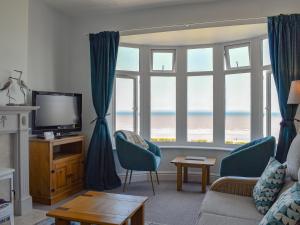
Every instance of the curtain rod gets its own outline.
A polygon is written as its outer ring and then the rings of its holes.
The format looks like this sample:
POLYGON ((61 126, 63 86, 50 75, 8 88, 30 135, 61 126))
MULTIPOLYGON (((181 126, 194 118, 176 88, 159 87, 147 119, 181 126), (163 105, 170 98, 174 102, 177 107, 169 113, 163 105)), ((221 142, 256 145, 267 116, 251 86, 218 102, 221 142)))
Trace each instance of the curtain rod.
MULTIPOLYGON (((170 31, 169 29, 176 28, 184 28, 186 29, 194 27, 197 28, 201 28, 201 26, 208 25, 224 25, 230 23, 248 22, 249 25, 252 22, 266 22, 267 17, 255 17, 257 18, 237 19, 229 20, 225 20, 206 22, 200 22, 181 24, 172 25, 158 26, 151 27, 137 28, 133 29, 121 30, 119 31, 121 35, 130 35, 130 33, 133 33, 143 31, 149 31, 154 30, 154 32, 159 32, 159 30, 170 31)), ((86 36, 89 36, 89 34, 86 34, 86 36)))

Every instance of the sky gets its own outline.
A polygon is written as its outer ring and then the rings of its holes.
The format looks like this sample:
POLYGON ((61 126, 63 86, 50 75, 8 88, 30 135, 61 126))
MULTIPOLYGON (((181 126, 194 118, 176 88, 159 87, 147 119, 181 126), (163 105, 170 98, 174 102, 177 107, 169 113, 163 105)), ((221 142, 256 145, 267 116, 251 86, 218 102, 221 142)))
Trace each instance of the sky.
MULTIPOLYGON (((243 74, 225 75, 226 108, 226 112, 250 112, 251 92, 251 75, 249 74, 243 74)), ((200 111, 208 112, 212 112, 213 108, 213 77, 211 76, 193 76, 188 77, 188 112, 200 111)), ((159 77, 153 76, 151 79, 151 112, 164 111, 175 112, 176 108, 176 78, 163 76, 159 77)), ((201 49, 189 49, 187 53, 187 72, 200 71, 213 71, 213 48, 203 48, 201 49)), ((117 111, 132 111, 133 105, 133 80, 118 78, 116 83, 117 89, 117 95, 116 99, 118 108, 117 111)), ((120 47, 117 62, 117 70, 139 71, 139 48, 134 48, 120 47)), ((230 65, 234 66, 237 64, 241 66, 249 66, 249 51, 248 47, 242 47, 239 49, 229 49, 230 57, 230 65)), ((167 53, 155 52, 153 57, 154 69, 164 68, 171 69, 173 62, 173 53, 167 53)), ((268 44, 265 40, 263 43, 263 50, 264 54, 268 54, 268 44)), ((264 63, 269 63, 269 57, 263 57, 264 63)))

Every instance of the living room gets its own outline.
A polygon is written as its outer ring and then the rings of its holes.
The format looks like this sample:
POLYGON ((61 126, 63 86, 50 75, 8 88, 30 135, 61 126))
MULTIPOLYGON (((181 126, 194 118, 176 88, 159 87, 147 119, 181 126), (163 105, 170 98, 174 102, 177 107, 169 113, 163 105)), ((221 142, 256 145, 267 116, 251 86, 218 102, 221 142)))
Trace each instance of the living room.
MULTIPOLYGON (((54 0, 3 0, 0 4, 0 26, 1 30, 0 51, 0 138, 1 148, 0 168, 4 170, 3 177, 13 179, 14 187, 10 187, 8 180, 0 181, 0 199, 15 199, 6 223, 47 225, 52 223, 69 224, 66 218, 59 218, 57 208, 72 207, 71 202, 90 197, 103 201, 96 193, 103 192, 110 196, 121 193, 119 201, 110 204, 121 204, 123 196, 132 196, 131 201, 137 201, 143 210, 132 210, 144 215, 128 215, 120 221, 82 220, 75 216, 69 220, 89 224, 125 224, 132 219, 131 224, 164 225, 259 224, 297 224, 299 217, 295 213, 293 220, 267 223, 253 196, 252 189, 263 172, 274 162, 281 170, 287 158, 295 161, 287 165, 287 174, 291 175, 291 165, 298 165, 296 131, 299 127, 298 92, 299 68, 299 17, 300 3, 296 0, 266 0, 260 1, 216 0, 136 1, 54 0), (225 206, 233 210, 219 209, 212 204, 223 199, 225 206), (237 210, 236 206, 245 207, 241 202, 246 200, 249 213, 237 210), (68 182, 68 188, 59 190, 53 188, 68 182), (251 149, 243 156, 237 153, 242 149, 251 149), (278 29, 280 25, 288 28, 284 31, 278 29), (67 122, 75 118, 73 125, 67 122), (273 156, 278 160, 269 162, 273 156), (70 107, 72 102, 76 107, 70 107)), ((274 208, 284 188, 279 188, 272 202, 274 208)), ((297 180, 298 170, 292 172, 292 177, 297 180)), ((104 216, 103 208, 99 207, 97 213, 104 216)))

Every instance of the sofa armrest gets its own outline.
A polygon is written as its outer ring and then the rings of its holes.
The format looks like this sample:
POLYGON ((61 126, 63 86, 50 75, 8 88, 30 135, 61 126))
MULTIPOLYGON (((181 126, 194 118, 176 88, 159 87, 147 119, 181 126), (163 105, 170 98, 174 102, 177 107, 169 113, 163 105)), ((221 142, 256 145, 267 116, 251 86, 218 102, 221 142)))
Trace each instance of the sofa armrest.
POLYGON ((245 177, 222 177, 215 181, 212 185, 210 189, 210 190, 218 192, 220 192, 237 195, 246 196, 252 196, 252 193, 253 189, 259 178, 257 177, 253 178, 245 177))

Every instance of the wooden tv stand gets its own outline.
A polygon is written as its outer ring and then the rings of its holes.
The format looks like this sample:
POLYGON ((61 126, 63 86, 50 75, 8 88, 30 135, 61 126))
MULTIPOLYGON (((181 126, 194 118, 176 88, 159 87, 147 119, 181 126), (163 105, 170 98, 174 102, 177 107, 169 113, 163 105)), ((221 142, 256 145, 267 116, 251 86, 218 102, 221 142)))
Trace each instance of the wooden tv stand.
POLYGON ((81 135, 58 139, 48 140, 33 138, 30 139, 29 162, 30 168, 30 193, 34 202, 51 205, 65 198, 82 190, 84 183, 84 157, 85 153, 84 149, 85 143, 85 137, 81 135))

